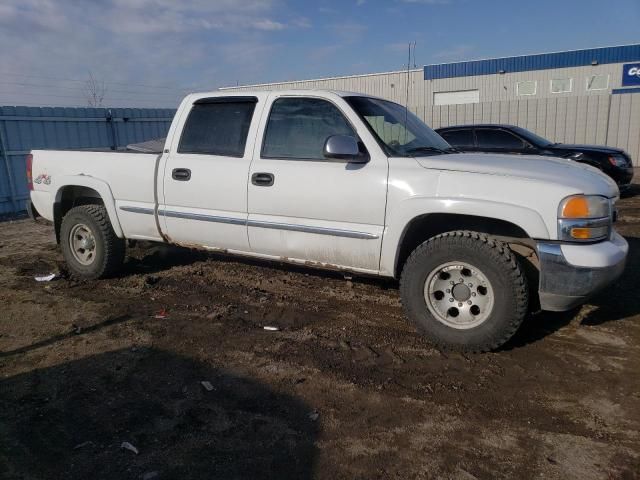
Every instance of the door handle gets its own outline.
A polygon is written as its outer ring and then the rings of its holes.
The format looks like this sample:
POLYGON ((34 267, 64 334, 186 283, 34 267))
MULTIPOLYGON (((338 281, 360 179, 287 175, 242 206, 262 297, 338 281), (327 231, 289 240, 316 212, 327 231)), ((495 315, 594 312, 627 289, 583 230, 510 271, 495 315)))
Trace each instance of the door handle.
POLYGON ((190 169, 182 168, 176 168, 172 170, 172 177, 174 180, 181 181, 189 181, 191 177, 191 171, 190 169))
POLYGON ((252 174, 251 179, 252 184, 258 186, 272 186, 274 183, 274 175, 270 173, 261 172, 252 174))

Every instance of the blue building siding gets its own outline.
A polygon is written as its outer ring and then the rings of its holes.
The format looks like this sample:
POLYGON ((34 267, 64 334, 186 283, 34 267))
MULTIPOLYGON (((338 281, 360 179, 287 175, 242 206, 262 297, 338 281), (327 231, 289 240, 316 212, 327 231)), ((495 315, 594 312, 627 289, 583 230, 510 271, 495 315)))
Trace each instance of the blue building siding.
POLYGON ((594 62, 605 64, 640 61, 640 44, 623 46, 598 48, 554 53, 550 53, 470 61, 444 64, 428 65, 424 66, 424 79, 428 80, 459 77, 496 74, 502 71, 506 73, 585 66, 590 65, 594 62))
POLYGON ((640 93, 640 87, 637 87, 633 88, 624 88, 614 89, 612 90, 612 94, 623 94, 640 93))
POLYGON ((28 196, 26 181, 25 156, 31 149, 118 149, 130 144, 166 136, 175 111, 172 109, 86 108, 38 107, 0 107, 0 216, 15 213, 24 209, 24 203, 28 196))

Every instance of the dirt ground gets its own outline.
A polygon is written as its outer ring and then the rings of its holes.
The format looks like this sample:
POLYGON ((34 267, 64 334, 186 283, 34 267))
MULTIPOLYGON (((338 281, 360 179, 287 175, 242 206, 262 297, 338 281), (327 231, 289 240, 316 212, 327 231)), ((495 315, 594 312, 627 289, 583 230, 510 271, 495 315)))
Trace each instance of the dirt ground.
POLYGON ((579 310, 565 314, 540 314, 530 317, 515 338, 501 351, 474 356, 435 351, 404 319, 396 283, 363 278, 156 246, 132 248, 125 271, 118 278, 81 284, 67 279, 51 226, 26 221, 0 223, 0 477, 4 479, 259 479, 491 478, 640 479, 640 187, 634 196, 621 200, 619 229, 630 241, 630 258, 624 277, 579 310), (60 272, 63 277, 46 284, 34 281, 34 275, 60 272), (263 326, 278 326, 280 331, 267 331, 263 326), (138 453, 121 447, 127 441, 138 453))

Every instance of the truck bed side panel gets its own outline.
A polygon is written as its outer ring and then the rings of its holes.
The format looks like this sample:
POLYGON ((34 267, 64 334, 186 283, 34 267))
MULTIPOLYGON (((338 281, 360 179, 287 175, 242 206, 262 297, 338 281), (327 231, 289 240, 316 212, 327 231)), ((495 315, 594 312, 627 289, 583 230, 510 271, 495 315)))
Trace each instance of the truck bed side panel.
POLYGON ((155 208, 154 191, 154 171, 157 155, 149 154, 114 152, 48 151, 33 151, 33 168, 34 192, 31 197, 37 210, 46 218, 52 220, 53 214, 51 206, 59 197, 61 189, 68 185, 88 186, 94 183, 106 184, 107 191, 112 195, 112 199, 102 199, 106 202, 112 201, 125 238, 132 238, 160 240, 153 213, 155 208))

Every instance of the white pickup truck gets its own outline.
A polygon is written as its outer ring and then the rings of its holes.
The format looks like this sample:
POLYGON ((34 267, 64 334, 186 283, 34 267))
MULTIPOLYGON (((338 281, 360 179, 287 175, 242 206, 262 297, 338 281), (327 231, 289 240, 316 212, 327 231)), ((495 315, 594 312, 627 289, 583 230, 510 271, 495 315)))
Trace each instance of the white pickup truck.
POLYGON ((629 245, 613 228, 618 188, 612 180, 591 167, 557 158, 509 155, 459 154, 405 107, 373 96, 333 91, 295 90, 197 93, 187 96, 179 106, 162 151, 157 154, 55 151, 34 151, 26 158, 31 190, 29 212, 52 221, 71 275, 90 280, 113 274, 124 261, 126 239, 147 240, 400 279, 400 292, 408 317, 439 347, 481 352, 501 346, 515 333, 529 310, 569 310, 618 277, 623 271, 629 245))

